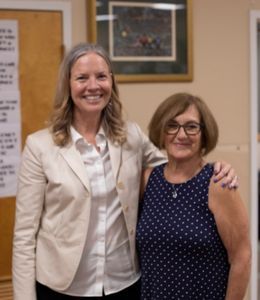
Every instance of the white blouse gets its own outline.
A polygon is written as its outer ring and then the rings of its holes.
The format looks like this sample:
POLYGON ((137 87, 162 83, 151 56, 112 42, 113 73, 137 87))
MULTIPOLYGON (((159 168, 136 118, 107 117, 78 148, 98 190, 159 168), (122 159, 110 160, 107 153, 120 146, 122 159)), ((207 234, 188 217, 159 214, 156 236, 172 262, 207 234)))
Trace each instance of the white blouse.
POLYGON ((108 148, 107 141, 102 128, 96 136, 96 142, 100 152, 91 144, 90 144, 73 128, 71 127, 72 139, 81 155, 85 165, 91 188, 91 216, 86 240, 84 249, 78 269, 72 282, 69 288, 61 293, 76 296, 87 296, 91 297, 98 296, 102 296, 103 292, 106 295, 118 292, 130 286, 139 279, 140 274, 135 272, 131 261, 130 248, 127 231, 122 209, 116 189, 115 179, 113 175, 108 148))

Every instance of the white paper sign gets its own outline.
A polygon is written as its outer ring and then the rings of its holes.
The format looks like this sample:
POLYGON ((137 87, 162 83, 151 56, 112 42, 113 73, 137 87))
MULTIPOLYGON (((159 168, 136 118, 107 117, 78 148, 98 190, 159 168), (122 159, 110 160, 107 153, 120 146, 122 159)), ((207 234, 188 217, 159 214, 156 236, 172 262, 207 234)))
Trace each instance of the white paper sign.
POLYGON ((0 90, 18 90, 18 35, 17 37, 18 32, 17 28, 18 24, 16 20, 0 20, 0 79, 0 90))
POLYGON ((0 20, 0 198, 5 197, 11 197, 16 195, 17 177, 17 171, 19 166, 21 153, 21 128, 20 97, 18 81, 18 59, 19 55, 18 48, 18 40, 17 31, 18 24, 16 20, 0 20))
POLYGON ((14 156, 18 154, 20 154, 20 146, 21 142, 20 137, 20 129, 18 126, 14 125, 8 125, 10 126, 6 126, 3 130, 1 127, 0 132, 0 157, 5 156, 9 157, 14 156))
POLYGON ((15 124, 19 125, 20 123, 20 97, 19 93, 14 91, 15 92, 0 92, 0 127, 4 127, 2 126, 4 125, 8 126, 8 124, 15 124))
POLYGON ((9 90, 7 91, 13 90, 17 90, 18 88, 18 65, 17 61, 14 56, 3 55, 2 57, 1 55, 0 68, 0 90, 9 90))
POLYGON ((14 55, 18 58, 18 35, 17 37, 18 32, 17 27, 18 29, 18 22, 15 20, 1 20, 0 23, 0 56, 1 58, 3 54, 14 55))
POLYGON ((11 156, 7 157, 3 156, 0 156, 0 198, 3 197, 11 197, 15 195, 16 194, 17 184, 17 171, 19 167, 20 159, 19 159, 16 154, 15 156, 11 156))

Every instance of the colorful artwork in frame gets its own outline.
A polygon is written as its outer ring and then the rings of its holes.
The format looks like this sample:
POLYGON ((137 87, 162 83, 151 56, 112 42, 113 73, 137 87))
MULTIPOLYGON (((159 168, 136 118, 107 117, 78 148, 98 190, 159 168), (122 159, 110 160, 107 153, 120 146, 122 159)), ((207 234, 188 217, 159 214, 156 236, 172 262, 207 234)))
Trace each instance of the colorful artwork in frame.
POLYGON ((191 10, 191 0, 174 0, 161 2, 157 1, 129 1, 87 0, 88 41, 100 44, 108 51, 112 60, 117 79, 120 82, 192 81, 192 63, 191 10))

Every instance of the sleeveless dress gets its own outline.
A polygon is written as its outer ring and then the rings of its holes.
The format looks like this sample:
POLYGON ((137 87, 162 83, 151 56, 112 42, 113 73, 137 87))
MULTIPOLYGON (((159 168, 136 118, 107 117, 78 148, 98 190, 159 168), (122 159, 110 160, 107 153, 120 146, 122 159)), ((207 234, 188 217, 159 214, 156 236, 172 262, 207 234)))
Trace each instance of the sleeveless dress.
POLYGON ((228 262, 227 252, 218 233, 214 217, 208 207, 208 192, 210 179, 213 173, 213 166, 209 164, 205 165, 199 173, 185 183, 174 185, 165 180, 163 172, 165 164, 154 168, 148 181, 143 200, 141 202, 137 227, 137 244, 139 255, 142 275, 141 280, 141 300, 168 299, 194 299, 204 300, 225 299, 228 278, 230 266, 228 262))

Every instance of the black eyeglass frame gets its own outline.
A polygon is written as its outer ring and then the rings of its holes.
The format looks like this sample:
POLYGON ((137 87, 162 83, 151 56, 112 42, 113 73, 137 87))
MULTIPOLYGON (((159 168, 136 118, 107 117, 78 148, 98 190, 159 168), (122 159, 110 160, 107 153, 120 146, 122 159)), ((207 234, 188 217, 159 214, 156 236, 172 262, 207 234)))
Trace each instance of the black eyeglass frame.
POLYGON ((165 128, 165 133, 168 135, 177 135, 179 132, 180 128, 183 128, 186 135, 191 136, 196 135, 201 131, 204 126, 204 124, 195 122, 188 122, 182 125, 176 122, 173 122, 171 123, 178 127, 176 131, 175 132, 171 132, 172 128, 170 125, 171 124, 167 124, 165 128), (189 133, 187 130, 188 126, 192 126, 190 125, 194 125, 198 126, 197 129, 197 131, 193 133, 189 133))

